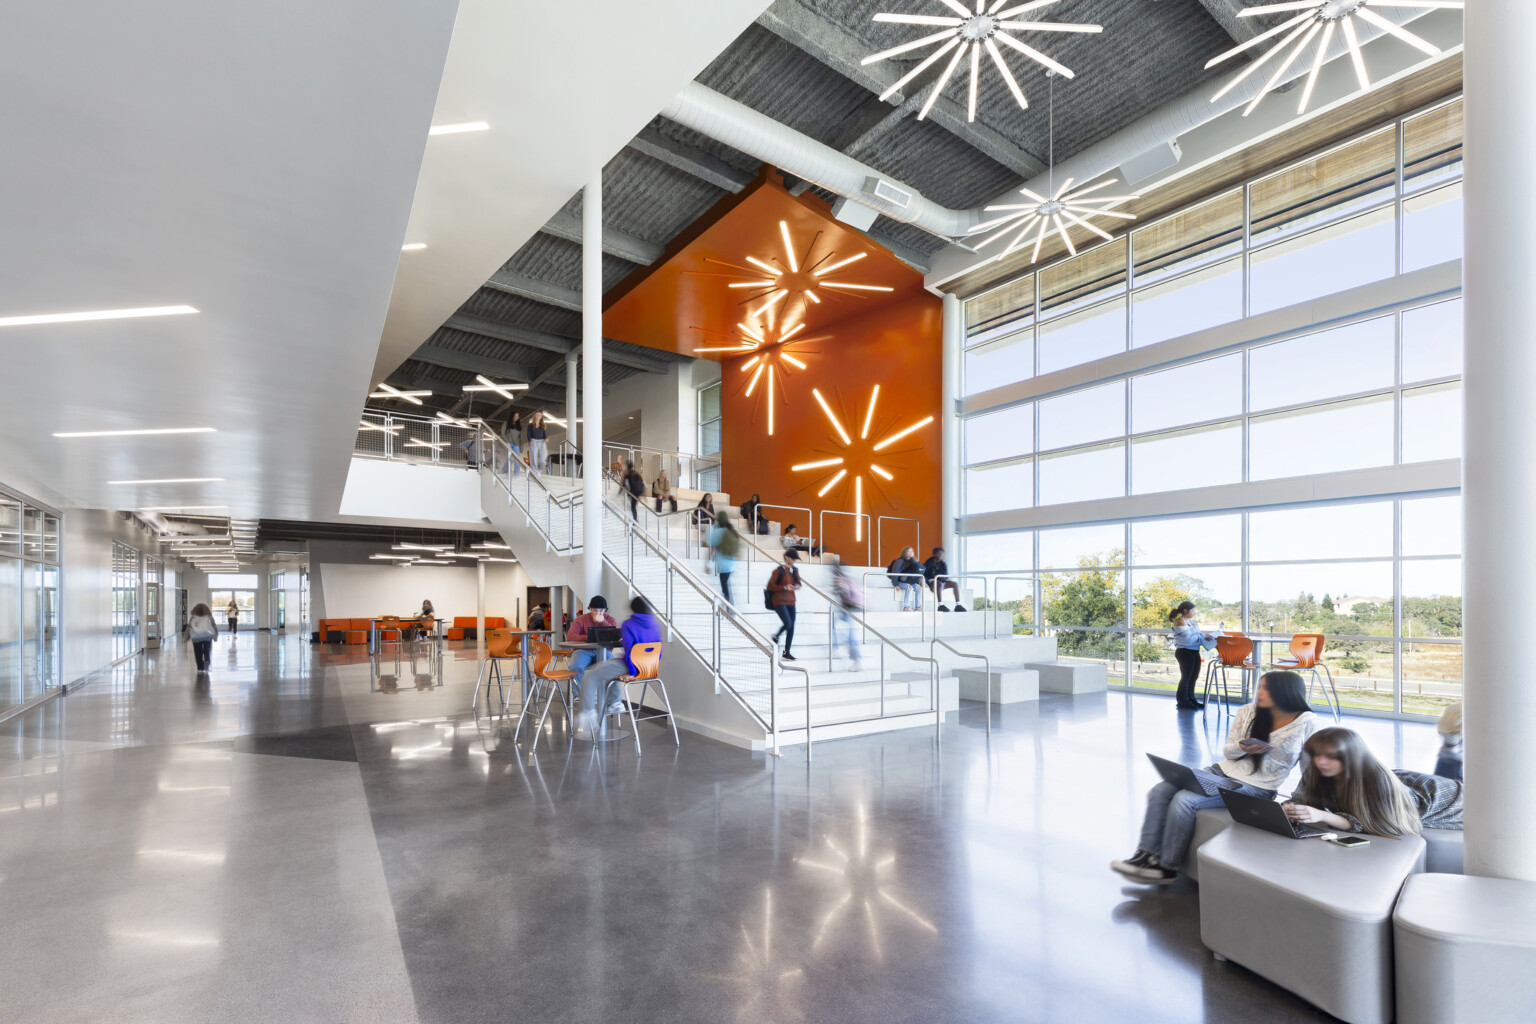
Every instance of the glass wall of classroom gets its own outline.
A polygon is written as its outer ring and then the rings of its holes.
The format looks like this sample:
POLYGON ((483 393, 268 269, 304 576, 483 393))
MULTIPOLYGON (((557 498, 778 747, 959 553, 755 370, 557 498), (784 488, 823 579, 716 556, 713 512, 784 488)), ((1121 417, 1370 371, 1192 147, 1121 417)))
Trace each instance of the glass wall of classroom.
MULTIPOLYGON (((1277 637, 1319 631, 1346 707, 1388 713, 1433 714, 1461 693, 1460 499, 1451 485, 1381 488, 1363 470, 1418 474, 1461 455, 1461 300, 1430 268, 1461 257, 1461 101, 1451 100, 1379 128, 967 300, 962 487, 965 571, 1000 574, 994 597, 1015 610, 1016 629, 1055 634, 1062 657, 1104 661, 1115 685, 1170 690, 1177 679, 1166 631, 1166 611, 1185 598, 1198 602, 1204 624, 1277 637), (1264 505, 1216 499, 1222 489, 1285 480, 1289 494, 1306 493, 1311 477, 1330 479, 1330 503, 1264 505), (1272 331, 1259 317, 1352 289, 1354 306, 1308 327, 1272 331), (1175 491, 1185 491, 1177 519, 1157 509, 1175 491), (1094 514, 1100 501, 1116 503, 1114 514, 1094 514)), ((1259 645, 1265 660, 1283 655, 1282 642, 1259 645)))
POLYGON ((1178 675, 1169 643, 1168 611, 1184 600, 1195 601, 1202 626, 1275 639, 1260 642, 1258 655, 1266 665, 1287 653, 1289 638, 1298 632, 1325 634, 1324 657, 1347 709, 1432 716, 1461 695, 1461 498, 1454 493, 970 535, 964 540, 967 571, 996 574, 995 600, 1014 611, 1015 632, 1055 636, 1062 659, 1105 663, 1112 685, 1172 691, 1178 675))
POLYGON ((0 491, 0 711, 35 699, 61 683, 61 618, 60 591, 61 538, 60 517, 51 510, 31 504, 26 498, 0 491))

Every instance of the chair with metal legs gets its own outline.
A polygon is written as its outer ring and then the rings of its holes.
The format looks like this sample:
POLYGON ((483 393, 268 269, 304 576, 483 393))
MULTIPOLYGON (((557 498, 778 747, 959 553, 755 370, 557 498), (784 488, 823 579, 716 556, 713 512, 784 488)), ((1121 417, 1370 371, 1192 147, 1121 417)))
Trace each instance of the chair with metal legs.
POLYGON ((1257 665, 1251 657, 1254 651, 1254 643, 1252 639, 1240 634, 1223 633, 1215 638, 1217 657, 1208 661, 1202 703, 1208 706, 1213 685, 1219 678, 1219 689, 1223 712, 1228 715, 1232 714, 1230 694, 1227 683, 1227 669, 1232 668, 1242 672, 1242 696, 1247 694, 1247 674, 1250 669, 1256 669, 1257 665))
POLYGON ((512 736, 515 743, 520 732, 521 726, 530 709, 542 703, 543 707, 536 727, 530 751, 536 749, 538 736, 550 711, 551 706, 558 702, 564 711, 569 726, 572 720, 568 692, 561 686, 576 677, 576 672, 569 668, 555 668, 550 665, 561 657, 554 654, 546 641, 530 637, 527 645, 533 656, 532 685, 525 699, 512 736))
POLYGON ((497 687, 504 716, 509 701, 503 682, 501 664, 504 660, 516 666, 521 660, 523 655, 517 636, 507 629, 493 628, 486 631, 487 656, 481 666, 472 702, 472 714, 478 717, 478 696, 482 686, 486 688, 489 709, 489 687, 492 680, 497 687))
POLYGON ((1311 703, 1313 685, 1318 685, 1324 696, 1325 704, 1329 704, 1329 692, 1332 691, 1330 709, 1337 722, 1341 716, 1341 707, 1330 669, 1321 659, 1325 638, 1323 634, 1295 634, 1290 644, 1291 657, 1278 659, 1273 663, 1276 668, 1296 671, 1311 670, 1307 691, 1307 701, 1311 703), (1322 687, 1322 679, 1319 675, 1319 668, 1327 677, 1327 688, 1322 687))
POLYGON ((608 723, 615 718, 621 724, 625 713, 629 717, 631 732, 634 738, 637 756, 642 752, 637 728, 639 722, 666 719, 672 730, 675 744, 681 745, 665 686, 658 673, 663 647, 661 643, 634 644, 627 655, 637 670, 633 675, 620 677, 616 682, 622 687, 620 699, 604 708, 601 741, 624 739, 626 734, 609 735, 608 723), (648 715, 636 713, 637 709, 644 712, 646 699, 653 684, 657 688, 664 710, 648 715), (642 684, 642 690, 637 701, 630 701, 624 691, 631 684, 642 684))

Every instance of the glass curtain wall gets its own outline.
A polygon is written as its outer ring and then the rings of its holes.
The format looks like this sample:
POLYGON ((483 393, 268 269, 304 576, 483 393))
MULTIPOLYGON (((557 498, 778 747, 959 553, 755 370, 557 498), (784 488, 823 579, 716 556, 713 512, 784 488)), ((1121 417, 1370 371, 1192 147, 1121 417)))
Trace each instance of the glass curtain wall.
POLYGON ((1239 631, 1261 638, 1259 656, 1266 665, 1287 654, 1290 638, 1299 632, 1325 635, 1324 655, 1345 708, 1432 716, 1461 696, 1461 500, 1458 494, 1441 494, 966 536, 966 571, 996 576, 995 594, 1003 607, 1014 609, 1015 632, 1055 636, 1061 658, 1106 663, 1112 685, 1172 691, 1179 676, 1170 645, 1167 613, 1185 599, 1195 601, 1201 626, 1208 632, 1239 631), (1038 580, 1010 582, 1039 566, 1038 580))
POLYGON ((61 684, 60 584, 61 520, 55 512, 32 504, 20 496, 0 492, 0 710, 30 701, 61 684))
POLYGON ((719 455, 722 445, 722 414, 721 385, 717 382, 698 389, 698 450, 700 457, 697 486, 701 490, 720 491, 720 470, 719 455))
POLYGON ((112 555, 113 599, 113 658, 119 660, 138 652, 141 648, 140 631, 141 620, 142 566, 141 552, 122 542, 114 541, 112 555))
MULTIPOLYGON (((1185 597, 1200 604, 1203 624, 1282 638, 1260 646, 1261 658, 1280 657, 1294 632, 1325 633, 1325 658, 1348 708, 1430 716, 1461 693, 1459 497, 1447 491, 1295 508, 1232 510, 1177 519, 1150 518, 971 535, 964 540, 964 571, 996 574, 995 598, 1015 611, 1016 630, 1054 634, 1062 656, 1105 662, 1113 685, 1170 690, 1176 681, 1164 617, 1185 597)), ((962 507, 970 515, 1460 458, 1462 303, 1442 293, 1407 300, 1329 326, 1168 361, 1155 370, 1088 382, 1023 403, 984 409, 963 419, 962 507)), ((968 396, 1461 257, 1461 104, 1456 99, 1381 128, 969 300, 963 388, 968 396)))

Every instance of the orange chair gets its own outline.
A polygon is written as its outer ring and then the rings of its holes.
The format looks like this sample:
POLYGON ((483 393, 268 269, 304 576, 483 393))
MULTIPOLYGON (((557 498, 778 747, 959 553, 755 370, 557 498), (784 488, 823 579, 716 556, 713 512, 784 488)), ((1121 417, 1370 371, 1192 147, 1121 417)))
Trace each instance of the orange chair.
POLYGON ((536 750, 537 740, 552 705, 559 699, 567 718, 568 725, 572 722, 569 693, 560 684, 568 684, 578 674, 568 667, 563 668, 551 667, 552 663, 565 657, 553 654, 548 643, 541 639, 529 637, 528 646, 534 659, 532 668, 533 684, 524 700, 513 736, 514 743, 520 732, 521 726, 530 709, 542 702, 543 707, 530 749, 530 753, 536 750))
POLYGON ((625 696, 604 710, 602 732, 599 737, 604 741, 625 739, 625 734, 609 735, 607 722, 613 717, 622 721, 624 714, 628 714, 638 756, 642 753, 638 732, 638 722, 665 718, 671 727, 676 745, 681 745, 664 683, 659 677, 659 667, 663 647, 661 643, 634 644, 628 656, 638 670, 632 675, 620 677, 617 681, 623 687, 636 683, 642 684, 642 691, 638 701, 631 701, 625 696), (665 710, 648 715, 636 715, 636 709, 645 711, 645 700, 652 685, 656 686, 665 710))
POLYGON ((1290 644, 1291 657, 1278 659, 1274 663, 1275 668, 1298 671, 1310 670, 1310 678, 1307 691, 1307 701, 1311 703, 1313 685, 1320 685, 1322 681, 1319 675, 1319 668, 1327 677, 1327 688, 1322 691, 1326 704, 1332 691, 1331 711, 1336 721, 1340 719, 1341 711, 1337 690, 1328 667, 1321 659, 1325 638, 1323 634, 1295 634, 1290 644))
POLYGON ((1241 694, 1245 696, 1248 690, 1247 677, 1248 670, 1256 670, 1258 666, 1252 657, 1255 645, 1253 640, 1239 633, 1227 633, 1219 634, 1215 639, 1217 657, 1208 662, 1202 703, 1209 704, 1212 685, 1219 676, 1221 703, 1225 714, 1231 715, 1231 702, 1227 684, 1227 669, 1234 668, 1242 672, 1242 685, 1241 694))
POLYGON ((518 636, 505 629, 488 629, 486 638, 487 656, 481 667, 472 702, 472 713, 478 718, 478 695, 483 683, 489 691, 489 672, 496 682, 501 699, 503 716, 509 702, 504 688, 500 664, 504 660, 516 664, 521 662, 523 655, 518 636))

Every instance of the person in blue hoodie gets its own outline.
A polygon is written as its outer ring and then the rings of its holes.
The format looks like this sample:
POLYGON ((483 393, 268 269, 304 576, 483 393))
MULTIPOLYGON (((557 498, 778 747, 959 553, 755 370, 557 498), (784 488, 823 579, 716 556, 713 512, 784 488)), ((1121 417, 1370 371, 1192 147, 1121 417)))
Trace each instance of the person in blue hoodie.
POLYGON ((647 602, 640 596, 631 601, 631 614, 621 626, 624 656, 595 664, 583 673, 580 689, 580 704, 575 721, 575 732, 578 739, 590 741, 595 738, 599 722, 598 703, 600 697, 604 709, 622 700, 623 688, 617 681, 620 677, 634 675, 638 670, 630 657, 631 649, 637 644, 662 642, 662 631, 647 602))

